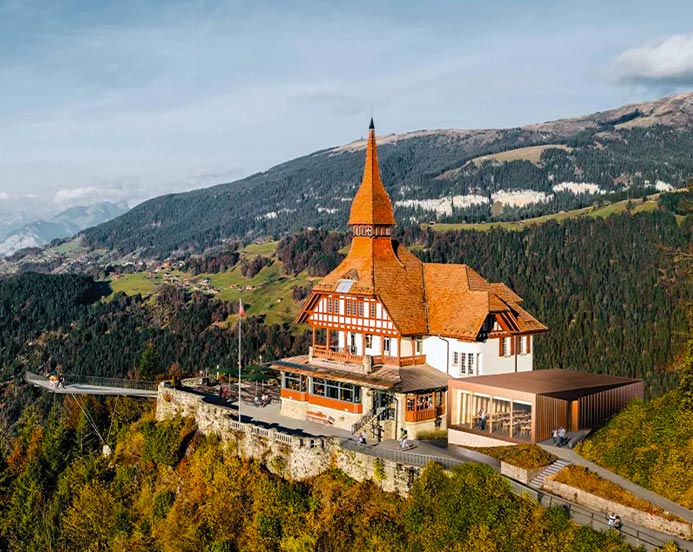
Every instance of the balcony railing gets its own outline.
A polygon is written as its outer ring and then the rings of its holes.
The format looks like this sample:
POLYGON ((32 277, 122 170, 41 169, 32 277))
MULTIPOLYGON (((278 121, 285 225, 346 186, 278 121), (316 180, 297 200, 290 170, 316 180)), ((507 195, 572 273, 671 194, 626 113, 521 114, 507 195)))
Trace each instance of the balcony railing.
MULTIPOLYGON (((346 351, 338 351, 331 349, 324 345, 315 345, 313 348, 313 355, 316 357, 329 359, 352 363, 363 363, 363 355, 356 355, 346 351)), ((417 355, 402 357, 383 355, 373 355, 373 365, 390 365, 402 367, 423 364, 426 362, 426 355, 417 355)))
POLYGON ((363 357, 359 355, 355 355, 348 352, 335 351, 323 345, 315 345, 313 348, 313 355, 317 357, 325 358, 339 361, 359 364, 363 362, 363 357))
POLYGON ((373 358, 373 364, 382 364, 398 366, 402 367, 407 366, 412 366, 426 363, 426 355, 418 355, 403 357, 399 357, 384 355, 375 355, 373 358))

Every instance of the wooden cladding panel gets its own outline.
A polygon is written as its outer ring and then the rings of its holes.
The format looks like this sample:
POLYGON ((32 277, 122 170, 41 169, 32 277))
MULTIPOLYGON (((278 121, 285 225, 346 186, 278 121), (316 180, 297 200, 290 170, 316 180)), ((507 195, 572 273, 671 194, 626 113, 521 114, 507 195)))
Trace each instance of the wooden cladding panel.
POLYGON ((596 393, 583 397, 579 399, 579 424, 581 429, 595 427, 601 424, 610 417, 624 407, 627 403, 636 398, 644 398, 644 382, 634 382, 632 384, 621 386, 596 393))
POLYGON ((551 437, 552 429, 562 426, 568 430, 568 409, 569 403, 564 400, 546 396, 537 395, 533 416, 532 429, 532 442, 542 441, 551 437))

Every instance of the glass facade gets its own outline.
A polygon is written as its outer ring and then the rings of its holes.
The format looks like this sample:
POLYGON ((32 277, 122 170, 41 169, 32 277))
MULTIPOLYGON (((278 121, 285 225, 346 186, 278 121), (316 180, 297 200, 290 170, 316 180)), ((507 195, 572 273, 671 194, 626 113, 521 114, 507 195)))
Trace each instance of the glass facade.
POLYGON ((531 438, 532 408, 529 402, 497 396, 462 391, 459 395, 459 425, 495 436, 529 441, 531 438))

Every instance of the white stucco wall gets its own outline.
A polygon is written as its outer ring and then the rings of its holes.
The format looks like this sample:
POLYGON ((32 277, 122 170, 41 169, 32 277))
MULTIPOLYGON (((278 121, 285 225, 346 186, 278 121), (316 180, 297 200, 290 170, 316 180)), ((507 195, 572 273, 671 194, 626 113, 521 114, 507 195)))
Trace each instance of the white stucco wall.
MULTIPOLYGON (((423 351, 426 355, 428 364, 443 372, 447 373, 452 377, 464 377, 468 375, 482 375, 514 372, 516 368, 514 355, 504 357, 499 355, 499 346, 498 339, 490 339, 483 342, 465 342, 450 338, 442 338, 435 336, 427 336, 423 342, 423 351), (467 374, 466 365, 464 372, 460 373, 460 366, 453 365, 455 352, 466 355, 471 354, 475 355, 474 359, 473 374, 467 374)), ((528 371, 533 369, 533 352, 517 356, 517 371, 528 371)), ((533 342, 529 350, 533 351, 533 342)))

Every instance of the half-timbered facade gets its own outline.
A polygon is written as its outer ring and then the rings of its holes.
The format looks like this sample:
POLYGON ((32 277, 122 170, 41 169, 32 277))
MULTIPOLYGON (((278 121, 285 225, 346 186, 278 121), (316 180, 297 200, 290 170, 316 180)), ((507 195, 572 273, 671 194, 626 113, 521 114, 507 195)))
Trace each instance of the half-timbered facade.
POLYGON ((488 282, 468 266, 424 263, 391 237, 395 221, 392 205, 380 178, 374 128, 371 120, 363 180, 353 200, 348 223, 353 235, 349 253, 339 266, 314 287, 296 320, 312 327, 312 346, 307 354, 278 361, 273 364, 282 374, 282 414, 327 423, 355 431, 366 426, 390 439, 404 429, 413 437, 423 431, 446 427, 448 379, 482 375, 532 370, 533 336, 547 329, 521 307, 522 299, 503 284, 488 282))

